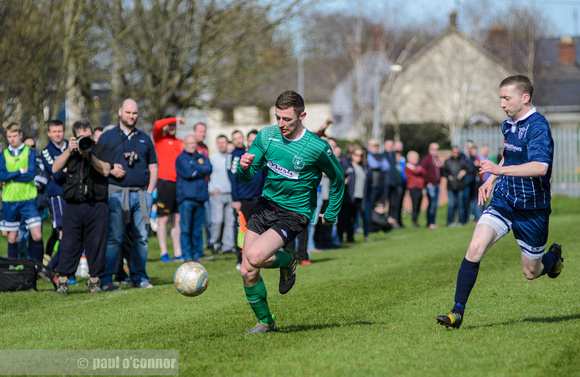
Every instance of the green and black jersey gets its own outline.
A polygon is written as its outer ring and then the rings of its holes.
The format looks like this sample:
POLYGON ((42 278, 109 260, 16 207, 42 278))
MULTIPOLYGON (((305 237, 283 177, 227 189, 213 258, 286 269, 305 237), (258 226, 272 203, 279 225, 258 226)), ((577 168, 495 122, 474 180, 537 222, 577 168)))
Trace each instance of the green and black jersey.
POLYGON ((315 213, 317 190, 323 172, 327 175, 332 183, 330 191, 329 205, 325 212, 324 217, 326 221, 334 222, 341 207, 345 184, 344 173, 339 161, 334 155, 329 144, 311 132, 305 129, 302 135, 296 139, 292 140, 285 138, 281 134, 277 125, 264 127, 258 134, 248 152, 256 156, 251 167, 245 171, 238 167, 237 174, 240 181, 250 181, 261 167, 266 168, 267 178, 263 192, 263 196, 283 208, 303 214, 313 221, 315 213))

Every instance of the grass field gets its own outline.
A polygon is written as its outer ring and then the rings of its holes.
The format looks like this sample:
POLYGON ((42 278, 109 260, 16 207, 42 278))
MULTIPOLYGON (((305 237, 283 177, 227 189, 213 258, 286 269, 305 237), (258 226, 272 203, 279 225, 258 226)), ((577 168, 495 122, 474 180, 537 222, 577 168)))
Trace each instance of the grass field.
MULTIPOLYGON (((264 270, 263 275, 268 290, 270 307, 277 317, 278 332, 251 336, 243 334, 257 322, 246 300, 234 256, 221 256, 205 264, 210 276, 209 287, 203 295, 193 298, 180 296, 171 280, 178 263, 160 263, 156 239, 151 239, 148 269, 154 289, 131 289, 99 294, 87 294, 83 278, 66 298, 55 294, 48 282, 40 281, 38 293, 22 292, 0 294, 0 349, 119 350, 179 350, 179 373, 185 376, 499 376, 580 376, 580 271, 578 254, 580 242, 580 199, 556 198, 553 203, 549 243, 556 242, 563 244, 565 267, 558 279, 543 278, 528 282, 521 272, 519 250, 511 234, 501 240, 483 260, 477 283, 472 293, 461 330, 450 330, 436 324, 435 316, 452 308, 457 271, 469 242, 473 227, 428 229, 400 229, 387 234, 372 234, 373 242, 363 243, 359 234, 355 244, 335 251, 313 254, 311 266, 298 266, 296 286, 285 297, 278 293, 278 270, 264 270)), ((440 209, 439 224, 443 224, 444 209, 440 209)))

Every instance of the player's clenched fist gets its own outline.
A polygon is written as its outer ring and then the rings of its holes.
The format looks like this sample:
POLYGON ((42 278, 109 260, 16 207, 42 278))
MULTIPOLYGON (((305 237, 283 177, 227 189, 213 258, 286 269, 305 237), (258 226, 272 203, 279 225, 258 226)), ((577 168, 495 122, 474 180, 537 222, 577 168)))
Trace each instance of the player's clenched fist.
POLYGON ((255 156, 254 154, 246 153, 241 157, 240 161, 240 165, 243 170, 247 170, 252 164, 254 160, 255 156))

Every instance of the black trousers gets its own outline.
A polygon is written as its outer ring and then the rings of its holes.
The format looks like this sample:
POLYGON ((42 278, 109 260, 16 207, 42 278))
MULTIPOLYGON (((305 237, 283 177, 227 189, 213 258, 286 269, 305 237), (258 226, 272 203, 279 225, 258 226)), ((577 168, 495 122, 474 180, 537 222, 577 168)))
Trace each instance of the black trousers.
POLYGON ((410 188, 409 191, 412 203, 412 219, 413 225, 417 224, 418 217, 420 210, 422 199, 423 198, 422 189, 418 188, 410 188))
POLYGON ((105 256, 108 234, 108 202, 81 203, 67 203, 63 215, 63 235, 59 247, 60 259, 56 269, 58 274, 70 276, 74 275, 77 269, 83 250, 85 251, 91 277, 102 277, 105 266, 105 256))

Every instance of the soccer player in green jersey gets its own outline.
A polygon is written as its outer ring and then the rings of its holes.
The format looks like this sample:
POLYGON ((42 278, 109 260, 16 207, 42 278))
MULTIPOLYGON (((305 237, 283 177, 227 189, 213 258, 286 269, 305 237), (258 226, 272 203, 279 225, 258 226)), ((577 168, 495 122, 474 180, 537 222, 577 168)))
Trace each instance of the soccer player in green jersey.
POLYGON ((294 286, 296 265, 298 260, 296 254, 281 248, 292 240, 314 220, 316 205, 317 188, 323 173, 327 175, 332 183, 328 208, 324 214, 320 214, 323 225, 330 225, 334 223, 341 206, 345 183, 343 170, 328 143, 306 129, 302 122, 306 115, 303 98, 295 91, 286 91, 279 96, 275 105, 275 113, 278 125, 263 128, 258 134, 249 150, 241 157, 237 174, 240 181, 250 181, 260 168, 266 169, 266 183, 255 214, 248 220, 244 243, 241 270, 246 296, 250 305, 258 319, 258 324, 245 334, 270 332, 276 330, 276 324, 267 302, 267 290, 260 274, 260 268, 280 268, 279 290, 282 295, 286 293, 294 286))

